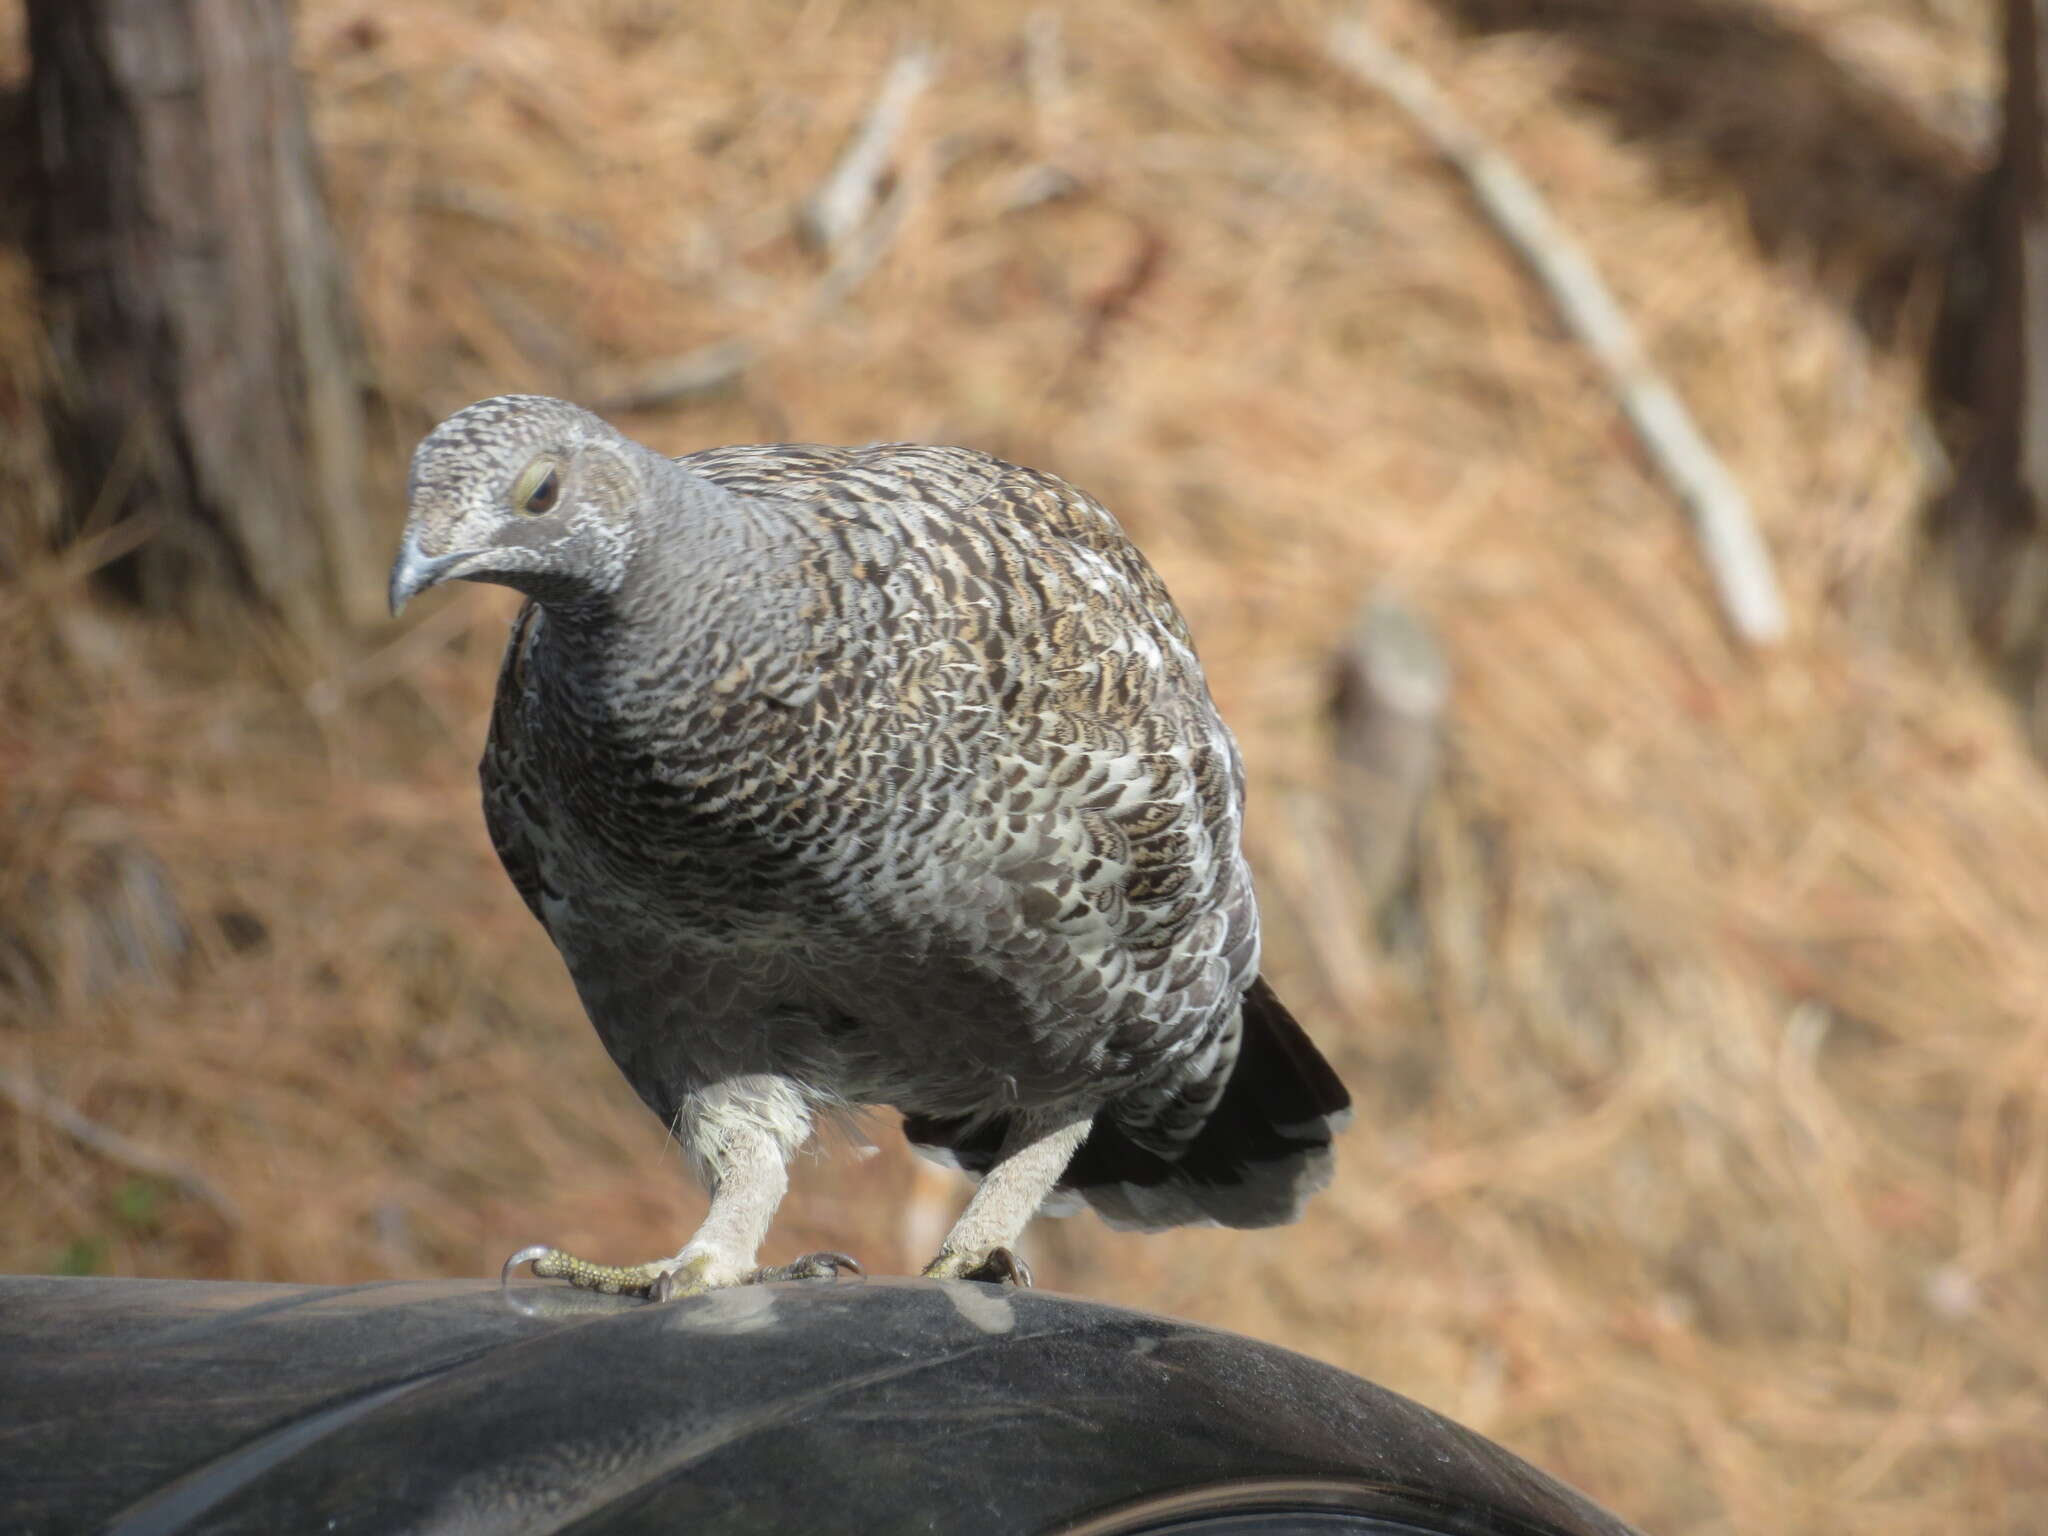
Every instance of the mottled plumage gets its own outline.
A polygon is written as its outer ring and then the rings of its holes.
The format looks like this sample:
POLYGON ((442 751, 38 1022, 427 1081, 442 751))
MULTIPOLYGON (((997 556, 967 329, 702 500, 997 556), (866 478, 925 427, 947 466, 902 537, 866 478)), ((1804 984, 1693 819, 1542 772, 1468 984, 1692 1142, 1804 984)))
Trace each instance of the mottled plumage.
POLYGON ((818 1111, 878 1103, 904 1110, 909 1135, 990 1176, 933 1273, 981 1273, 1060 1176, 1114 1223, 1285 1222, 1328 1176, 1330 1126, 1348 1102, 1331 1072, 1258 977, 1258 917, 1239 841, 1243 771, 1166 588, 1100 504, 1056 478, 957 447, 729 447, 668 461, 562 401, 503 396, 452 416, 419 448, 393 601, 447 576, 503 581, 532 596, 513 628, 482 766, 486 820, 507 871, 560 950, 604 1044, 648 1106, 675 1128, 715 1192, 711 1221, 681 1256, 645 1271, 671 1291, 747 1279, 789 1155, 818 1111))

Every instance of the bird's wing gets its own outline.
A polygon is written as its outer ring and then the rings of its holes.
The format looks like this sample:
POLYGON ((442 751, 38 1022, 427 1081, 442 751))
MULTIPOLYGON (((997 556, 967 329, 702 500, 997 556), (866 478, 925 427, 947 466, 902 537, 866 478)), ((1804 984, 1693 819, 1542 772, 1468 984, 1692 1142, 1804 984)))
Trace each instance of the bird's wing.
MULTIPOLYGON (((785 445, 712 449, 680 462, 731 491, 804 507, 833 563, 819 572, 818 599, 877 635, 870 665, 892 674, 880 708, 843 722, 839 735, 866 765, 857 782, 891 785, 894 825, 919 827, 924 884, 904 886, 905 915, 957 933, 973 953, 1070 1015, 1120 1018, 1136 1035, 1181 1035, 1183 1018, 1220 1018, 1257 973, 1257 913, 1238 843, 1244 780, 1236 746, 1210 699, 1187 627, 1159 577, 1103 506, 1065 481, 970 450, 894 444, 854 449, 785 445)), ((873 841, 885 846, 892 825, 877 823, 873 841)))
POLYGON ((516 889, 538 920, 548 923, 542 904, 543 883, 534 841, 538 829, 534 801, 526 791, 525 759, 528 745, 521 707, 526 688, 526 665, 540 621, 541 609, 531 601, 522 608, 513 625, 497 683, 490 727, 479 768, 485 823, 498 857, 516 889))

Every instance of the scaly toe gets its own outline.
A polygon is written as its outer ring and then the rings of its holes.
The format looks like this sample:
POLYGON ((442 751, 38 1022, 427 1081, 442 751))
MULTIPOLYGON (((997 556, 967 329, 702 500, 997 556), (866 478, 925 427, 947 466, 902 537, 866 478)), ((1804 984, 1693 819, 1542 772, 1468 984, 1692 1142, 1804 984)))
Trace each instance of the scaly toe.
POLYGON ((754 1283, 763 1283, 792 1280, 838 1279, 843 1273, 859 1277, 866 1275, 864 1269, 852 1256, 835 1251, 822 1251, 802 1256, 786 1266, 762 1267, 751 1278, 754 1283))
POLYGON ((531 1264, 534 1276, 543 1279, 565 1279, 574 1287, 606 1294, 649 1296, 667 1275, 661 1262, 628 1267, 597 1264, 548 1245, 532 1245, 516 1252, 507 1259, 501 1273, 501 1289, 507 1286, 515 1270, 523 1264, 531 1264))
POLYGON ((1009 1248, 999 1246, 982 1253, 945 1248, 922 1272, 926 1278, 952 1278, 1008 1284, 1027 1289, 1033 1285, 1031 1272, 1027 1264, 1009 1248))

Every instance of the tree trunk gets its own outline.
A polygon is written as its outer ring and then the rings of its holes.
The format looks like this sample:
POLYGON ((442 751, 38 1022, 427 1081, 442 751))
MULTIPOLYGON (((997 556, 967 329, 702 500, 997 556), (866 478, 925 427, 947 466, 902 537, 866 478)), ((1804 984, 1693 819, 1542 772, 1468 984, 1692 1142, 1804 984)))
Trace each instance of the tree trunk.
POLYGON ((1957 480, 1936 510, 1936 529, 1953 561, 1973 629, 2022 705, 2036 749, 2048 757, 2048 99, 2044 99, 2043 43, 2048 40, 2048 0, 2006 0, 2006 106, 2000 157, 1983 190, 1980 216, 1957 257, 1947 327, 1938 347, 1938 363, 1963 375, 1955 381, 1971 416, 1957 480))
POLYGON ((68 507, 59 536, 69 539, 130 521, 141 541, 108 572, 119 586, 151 609, 197 615, 224 598, 259 603, 301 630, 375 614, 379 586, 362 493, 366 367, 335 242, 327 221, 291 47, 286 0, 29 0, 30 85, 40 197, 33 246, 56 364, 49 415, 68 507))

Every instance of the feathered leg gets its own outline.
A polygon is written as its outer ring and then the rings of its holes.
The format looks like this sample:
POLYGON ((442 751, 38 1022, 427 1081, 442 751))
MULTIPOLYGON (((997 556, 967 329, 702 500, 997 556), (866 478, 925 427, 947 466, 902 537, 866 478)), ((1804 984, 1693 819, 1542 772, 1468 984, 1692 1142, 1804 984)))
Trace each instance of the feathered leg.
POLYGON ((927 1277, 1006 1281, 1030 1286, 1030 1271, 1010 1248, 1055 1186, 1091 1127, 1094 1115, 1057 1111, 1036 1115, 1015 1116, 995 1162, 945 1240, 938 1255, 922 1272, 927 1277))
POLYGON ((524 1249, 507 1262, 506 1271, 530 1261, 537 1277, 568 1279, 572 1285, 607 1293, 645 1295, 657 1301, 695 1295, 719 1288, 771 1280, 822 1278, 861 1268, 844 1254, 810 1254, 788 1266, 757 1268, 755 1257, 787 1188, 787 1161, 810 1134, 811 1116, 800 1095, 785 1078, 755 1075, 728 1080, 687 1096, 677 1117, 676 1136, 712 1198, 706 1219, 688 1243, 673 1257, 635 1266, 600 1265, 547 1246, 524 1249))

